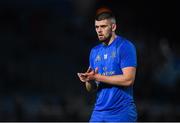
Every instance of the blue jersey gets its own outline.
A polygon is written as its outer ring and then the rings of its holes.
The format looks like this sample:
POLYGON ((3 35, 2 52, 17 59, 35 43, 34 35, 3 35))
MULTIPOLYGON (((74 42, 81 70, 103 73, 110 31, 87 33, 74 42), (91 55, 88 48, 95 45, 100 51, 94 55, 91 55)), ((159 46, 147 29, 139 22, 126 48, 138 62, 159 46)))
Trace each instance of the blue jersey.
MULTIPOLYGON (((110 45, 100 44, 95 47, 91 50, 90 57, 90 67, 93 69, 98 68, 98 73, 107 76, 118 75, 123 74, 122 69, 126 67, 137 67, 136 52, 134 45, 129 41, 119 36, 118 35, 110 45)), ((96 82, 98 86, 97 97, 94 109, 94 111, 108 112, 102 115, 111 115, 118 114, 118 112, 122 112, 125 111, 134 104, 133 95, 133 87, 131 86, 127 87, 111 85, 99 82, 96 82)))

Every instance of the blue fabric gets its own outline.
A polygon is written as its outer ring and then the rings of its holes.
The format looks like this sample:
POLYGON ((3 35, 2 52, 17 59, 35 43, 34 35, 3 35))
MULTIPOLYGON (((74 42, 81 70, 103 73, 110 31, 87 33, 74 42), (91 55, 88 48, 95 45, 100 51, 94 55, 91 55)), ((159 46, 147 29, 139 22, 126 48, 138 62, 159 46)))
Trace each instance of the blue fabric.
MULTIPOLYGON (((110 45, 100 44, 91 49, 90 56, 90 67, 94 70, 97 66, 98 68, 98 73, 104 75, 109 76, 122 74, 122 69, 126 67, 136 67, 137 65, 136 54, 136 50, 133 44, 129 41, 119 36, 118 35, 110 45)), ((102 115, 108 117, 104 119, 108 120, 112 118, 110 117, 118 117, 119 121, 122 117, 122 121, 124 121, 123 117, 124 118, 131 116, 129 115, 135 116, 137 115, 133 97, 133 88, 132 86, 126 87, 110 85, 99 82, 96 82, 98 86, 97 98, 96 101, 93 113, 91 119, 93 119, 98 118, 98 122, 102 120, 102 115), (129 109, 133 109, 133 112, 129 111, 129 109)))
POLYGON ((93 111, 92 116, 91 114, 90 122, 136 122, 137 120, 137 116, 135 104, 134 107, 132 104, 127 110, 123 110, 115 113, 116 112, 112 113, 111 111, 93 111))

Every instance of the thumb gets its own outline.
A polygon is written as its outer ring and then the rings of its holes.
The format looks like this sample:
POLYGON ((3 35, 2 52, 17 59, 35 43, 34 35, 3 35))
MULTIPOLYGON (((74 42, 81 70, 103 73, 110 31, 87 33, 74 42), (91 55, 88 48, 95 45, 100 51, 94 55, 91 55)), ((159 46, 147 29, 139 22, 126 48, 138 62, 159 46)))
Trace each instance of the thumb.
POLYGON ((87 73, 89 73, 91 71, 91 67, 90 66, 86 72, 87 73))
POLYGON ((98 67, 95 68, 95 73, 98 73, 98 67))

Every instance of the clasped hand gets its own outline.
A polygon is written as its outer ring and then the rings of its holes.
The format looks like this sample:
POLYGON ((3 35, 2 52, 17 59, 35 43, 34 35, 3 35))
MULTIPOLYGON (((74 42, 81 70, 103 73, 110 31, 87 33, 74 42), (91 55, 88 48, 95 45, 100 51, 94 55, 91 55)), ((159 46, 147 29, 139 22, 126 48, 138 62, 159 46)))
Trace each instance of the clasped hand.
POLYGON ((77 74, 79 78, 82 82, 88 82, 96 80, 96 76, 98 73, 98 68, 97 68, 94 70, 89 67, 87 71, 84 73, 77 73, 77 74))

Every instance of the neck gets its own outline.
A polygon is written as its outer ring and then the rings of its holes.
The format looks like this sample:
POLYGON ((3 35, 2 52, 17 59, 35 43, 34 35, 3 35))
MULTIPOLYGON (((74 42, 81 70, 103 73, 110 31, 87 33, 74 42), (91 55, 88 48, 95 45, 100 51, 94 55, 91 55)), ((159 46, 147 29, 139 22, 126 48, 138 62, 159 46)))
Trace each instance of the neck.
POLYGON ((113 42, 116 37, 117 37, 115 33, 112 33, 112 36, 108 39, 106 39, 108 40, 104 42, 105 45, 109 45, 113 42))

